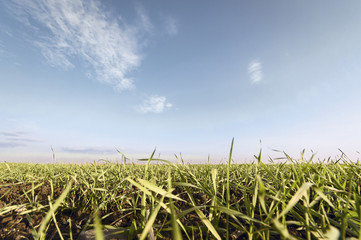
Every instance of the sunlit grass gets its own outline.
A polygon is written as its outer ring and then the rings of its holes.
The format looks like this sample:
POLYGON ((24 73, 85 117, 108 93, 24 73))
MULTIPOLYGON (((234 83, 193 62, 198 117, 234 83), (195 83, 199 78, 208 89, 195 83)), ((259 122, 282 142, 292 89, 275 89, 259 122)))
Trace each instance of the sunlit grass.
POLYGON ((38 164, 0 163, 0 218, 11 213, 19 215, 32 229, 32 236, 36 239, 48 239, 51 233, 49 229, 54 229, 57 239, 76 239, 74 229, 79 228, 84 232, 94 228, 97 239, 102 239, 107 234, 106 229, 130 239, 300 239, 338 239, 355 238, 360 239, 361 219, 361 165, 347 160, 312 163, 311 159, 306 160, 302 151, 300 159, 296 160, 285 154, 286 162, 267 164, 262 162, 261 151, 252 164, 232 164, 233 140, 227 164, 211 165, 194 165, 186 164, 180 159, 179 164, 159 159, 153 159, 154 153, 141 165, 118 163, 80 165, 72 164, 38 164), (75 212, 85 213, 89 216, 81 222, 76 222, 72 217, 75 212), (15 188, 24 186, 16 198, 7 200, 15 188), (42 221, 36 225, 33 219, 34 215, 42 215, 42 221), (46 196, 41 196, 44 187, 46 196), (67 212, 67 219, 61 218, 67 212), (163 164, 151 164, 157 161, 163 164))

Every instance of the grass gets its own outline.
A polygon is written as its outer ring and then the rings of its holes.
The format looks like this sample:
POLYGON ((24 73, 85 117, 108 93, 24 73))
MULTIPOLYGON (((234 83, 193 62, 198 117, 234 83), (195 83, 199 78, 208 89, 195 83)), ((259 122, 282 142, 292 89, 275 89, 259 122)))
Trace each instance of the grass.
POLYGON ((228 163, 217 165, 195 165, 185 164, 181 158, 178 164, 159 159, 153 159, 154 153, 141 165, 118 163, 80 165, 58 164, 0 163, 0 223, 0 238, 14 239, 19 235, 37 239, 76 239, 90 229, 95 229, 96 239, 104 239, 108 231, 130 239, 361 239, 361 165, 343 158, 338 161, 313 162, 313 158, 305 160, 302 151, 300 159, 296 160, 285 154, 286 161, 278 163, 266 164, 262 162, 261 151, 252 164, 232 164, 233 140, 228 163), (156 161, 163 164, 151 164, 156 161))

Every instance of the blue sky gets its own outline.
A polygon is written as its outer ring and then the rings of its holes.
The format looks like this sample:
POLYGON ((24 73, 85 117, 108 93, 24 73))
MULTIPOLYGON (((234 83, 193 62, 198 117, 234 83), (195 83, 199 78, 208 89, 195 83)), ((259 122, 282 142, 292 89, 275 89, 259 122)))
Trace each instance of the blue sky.
POLYGON ((133 159, 149 156, 155 147, 162 157, 174 160, 173 154, 182 153, 187 162, 206 162, 209 154, 212 162, 224 161, 228 154, 232 138, 235 137, 234 156, 235 162, 249 161, 260 150, 260 139, 264 153, 273 157, 281 156, 274 149, 286 151, 296 158, 304 147, 310 155, 313 150, 319 158, 336 157, 341 149, 353 159, 359 158, 361 129, 361 3, 357 1, 258 1, 158 1, 40 0, 28 1, 12 0, 0 2, 0 161, 51 162, 52 146, 59 162, 80 162, 101 159, 116 160, 120 158, 117 149, 133 159))

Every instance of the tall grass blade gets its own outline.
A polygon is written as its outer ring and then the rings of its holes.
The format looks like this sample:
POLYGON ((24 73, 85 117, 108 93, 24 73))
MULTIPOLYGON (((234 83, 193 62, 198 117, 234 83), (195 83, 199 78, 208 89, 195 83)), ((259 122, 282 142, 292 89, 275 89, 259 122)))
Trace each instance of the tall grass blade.
MULTIPOLYGON (((140 240, 144 240, 147 236, 151 229, 153 225, 157 215, 161 207, 161 204, 159 203, 153 211, 150 216, 146 223, 146 224, 140 237, 140 240)), ((165 197, 163 196, 160 201, 162 204, 165 197)))
MULTIPOLYGON (((230 206, 230 172, 232 157, 234 141, 234 137, 232 140, 229 156, 227 167, 227 173, 226 194, 226 203, 228 209, 230 206)), ((226 219, 226 238, 229 239, 230 239, 229 226, 229 217, 227 214, 226 219)))
MULTIPOLYGON (((180 229, 177 222, 177 213, 176 213, 172 198, 170 198, 169 201, 170 213, 172 229, 172 239, 177 240, 181 240, 183 239, 182 236, 180 229)), ((170 194, 173 189, 172 188, 172 182, 171 173, 169 170, 168 175, 168 190, 170 194)))
POLYGON ((154 191, 156 193, 166 197, 174 199, 180 201, 184 201, 184 200, 168 192, 152 183, 148 181, 138 178, 137 180, 145 187, 150 190, 154 191))
POLYGON ((99 213, 97 210, 96 213, 94 215, 94 228, 96 239, 97 240, 104 240, 104 237, 102 227, 101 221, 99 217, 99 213))
POLYGON ((59 207, 66 197, 70 191, 73 184, 73 180, 71 180, 63 192, 55 202, 52 209, 50 209, 44 218, 39 228, 38 234, 39 238, 39 239, 44 240, 46 236, 45 235, 45 230, 48 223, 52 217, 55 212, 59 207))
POLYGON ((276 219, 278 219, 283 216, 291 210, 297 203, 307 192, 309 188, 314 184, 307 182, 303 184, 290 200, 287 205, 283 210, 277 217, 276 219))

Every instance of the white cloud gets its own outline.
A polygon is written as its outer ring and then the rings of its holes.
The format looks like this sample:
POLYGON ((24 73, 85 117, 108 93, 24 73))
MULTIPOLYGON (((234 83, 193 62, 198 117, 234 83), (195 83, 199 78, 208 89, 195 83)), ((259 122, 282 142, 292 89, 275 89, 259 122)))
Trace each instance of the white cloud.
POLYGON ((143 104, 138 107, 138 110, 142 113, 147 113, 151 112, 156 113, 160 113, 164 111, 164 109, 172 107, 172 104, 166 101, 168 100, 165 98, 167 97, 154 95, 146 99, 143 103, 143 104))
POLYGON ((165 27, 166 31, 169 35, 173 36, 178 34, 178 25, 176 20, 172 17, 166 17, 165 20, 165 27))
POLYGON ((151 30, 152 26, 145 12, 141 7, 137 7, 138 17, 140 18, 138 24, 133 25, 129 25, 110 17, 110 14, 104 11, 100 1, 96 0, 35 0, 29 1, 13 0, 13 4, 8 6, 15 12, 14 16, 27 25, 31 25, 41 35, 35 40, 36 44, 41 50, 43 55, 49 64, 67 69, 75 67, 76 63, 75 58, 80 58, 85 62, 86 66, 93 70, 99 81, 112 86, 118 90, 122 90, 134 88, 133 80, 126 76, 134 69, 139 66, 141 59, 139 52, 141 44, 140 36, 142 32, 146 32, 151 30))
POLYGON ((262 70, 262 66, 261 62, 257 60, 253 60, 249 65, 248 68, 248 72, 250 75, 251 80, 252 84, 256 84, 262 81, 263 77, 262 70))

